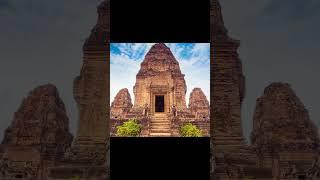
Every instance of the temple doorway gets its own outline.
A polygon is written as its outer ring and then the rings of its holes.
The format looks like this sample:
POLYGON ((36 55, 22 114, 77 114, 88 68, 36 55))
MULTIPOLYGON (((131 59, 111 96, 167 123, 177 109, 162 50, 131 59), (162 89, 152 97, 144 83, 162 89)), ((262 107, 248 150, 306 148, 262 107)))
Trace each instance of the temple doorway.
POLYGON ((164 96, 162 95, 158 96, 156 96, 155 99, 155 112, 164 112, 164 96))

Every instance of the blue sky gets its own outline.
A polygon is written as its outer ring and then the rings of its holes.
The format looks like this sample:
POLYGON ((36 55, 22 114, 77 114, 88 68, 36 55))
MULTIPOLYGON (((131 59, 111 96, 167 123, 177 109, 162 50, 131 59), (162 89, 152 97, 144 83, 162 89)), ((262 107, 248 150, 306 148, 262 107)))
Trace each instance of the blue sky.
MULTIPOLYGON (((149 50, 154 43, 112 43, 110 47, 110 94, 110 103, 113 101, 116 94, 120 89, 124 88, 128 88, 133 102, 134 102, 133 86, 134 86, 137 74, 140 68, 140 64, 143 60, 145 55, 149 50)), ((198 87, 202 89, 206 96, 210 102, 210 43, 166 43, 179 63, 182 73, 185 74, 185 78, 187 86, 186 100, 188 104, 190 94, 193 88, 198 87)))

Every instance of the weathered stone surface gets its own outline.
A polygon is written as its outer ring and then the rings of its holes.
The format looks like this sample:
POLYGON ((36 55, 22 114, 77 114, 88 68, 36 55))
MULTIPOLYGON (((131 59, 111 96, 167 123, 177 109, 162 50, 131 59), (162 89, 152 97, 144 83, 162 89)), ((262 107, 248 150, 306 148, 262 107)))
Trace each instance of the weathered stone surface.
POLYGON ((59 166, 52 167, 49 172, 49 180, 64 179, 69 179, 78 176, 84 179, 109 179, 109 169, 110 165, 109 156, 109 136, 110 132, 109 125, 109 113, 110 107, 109 102, 109 96, 110 90, 107 84, 109 78, 110 54, 109 50, 110 36, 110 0, 104 0, 98 7, 98 22, 92 30, 90 35, 87 39, 83 46, 83 63, 80 75, 74 79, 74 97, 78 105, 79 113, 79 117, 77 135, 72 147, 66 151, 64 160, 60 164, 59 166))
POLYGON ((136 77, 136 83, 134 87, 134 93, 135 97, 134 108, 143 107, 147 104, 150 108, 150 112, 152 115, 155 111, 154 103, 155 105, 155 96, 160 95, 164 96, 164 112, 169 113, 173 105, 175 105, 177 109, 181 110, 186 109, 186 103, 185 99, 186 91, 186 85, 184 77, 180 70, 179 64, 168 47, 164 43, 159 43, 152 46, 148 53, 146 54, 145 58, 141 64, 141 68, 138 73, 136 77))
POLYGON ((264 90, 264 94, 259 98, 257 100, 254 116, 253 131, 251 135, 251 139, 252 145, 259 158, 258 163, 264 167, 271 167, 275 176, 282 178, 291 178, 288 176, 296 176, 286 171, 291 168, 295 168, 296 173, 306 176, 306 172, 311 166, 314 160, 319 157, 320 144, 318 130, 314 123, 310 119, 308 113, 303 104, 292 89, 289 84, 281 83, 273 83, 264 90))
POLYGON ((211 0, 211 49, 210 47, 211 67, 211 109, 210 113, 211 119, 210 127, 211 129, 211 140, 213 144, 213 156, 211 156, 211 162, 214 163, 214 173, 210 175, 212 179, 272 179, 274 178, 272 170, 270 167, 262 167, 257 165, 257 156, 252 148, 247 145, 242 134, 241 119, 241 106, 245 92, 245 79, 242 70, 241 62, 238 56, 237 50, 240 44, 239 41, 233 39, 228 36, 228 32, 224 24, 220 4, 218 0, 211 0))
POLYGON ((111 117, 114 118, 123 118, 130 110, 133 106, 131 99, 130 93, 129 92, 127 88, 124 88, 119 91, 115 97, 114 100, 111 105, 111 117))
POLYGON ((239 41, 233 39, 228 36, 228 32, 224 25, 219 0, 211 0, 211 93, 212 95, 211 100, 212 104, 211 111, 211 133, 213 145, 213 154, 211 162, 214 163, 215 168, 211 178, 217 179, 319 179, 320 170, 318 161, 319 157, 319 139, 317 129, 310 120, 307 111, 302 104, 289 85, 281 83, 274 83, 267 87, 263 96, 258 99, 254 119, 254 127, 251 138, 252 146, 247 146, 242 136, 241 119, 241 105, 245 92, 245 81, 242 71, 241 62, 236 51, 239 45, 239 41))
POLYGON ((54 145, 58 143, 57 145, 62 145, 62 148, 65 144, 69 144, 72 140, 72 135, 69 133, 68 120, 69 122, 66 112, 65 106, 59 96, 58 91, 56 87, 50 84, 38 87, 31 91, 28 96, 24 99, 17 112, 15 112, 13 121, 11 125, 6 129, 4 137, 2 144, 7 145, 38 145, 43 144, 54 145))
POLYGON ((320 172, 317 159, 319 158, 319 138, 317 133, 317 129, 309 119, 308 113, 289 85, 280 83, 275 83, 266 88, 265 93, 257 102, 257 106, 254 119, 254 129, 252 133, 252 146, 247 146, 242 136, 241 119, 241 105, 245 92, 245 81, 242 71, 241 62, 236 51, 240 42, 229 37, 222 18, 220 3, 216 0, 212 0, 211 3, 211 46, 211 100, 212 104, 211 111, 211 139, 213 144, 212 151, 214 155, 211 158, 212 166, 216 167, 211 173, 211 179, 296 179, 301 178, 308 179, 317 179, 320 172))
POLYGON ((110 90, 107 86, 107 79, 109 79, 109 67, 110 63, 108 63, 110 58, 109 52, 109 22, 108 17, 109 1, 103 1, 98 8, 98 22, 92 30, 90 35, 87 39, 83 46, 83 63, 80 75, 74 79, 74 97, 78 105, 79 111, 79 123, 76 140, 77 141, 85 143, 89 141, 94 141, 97 143, 105 143, 109 133, 108 134, 109 123, 107 123, 106 117, 109 117, 109 97, 108 95, 110 90))
POLYGON ((308 113, 303 104, 292 89, 289 84, 279 83, 273 83, 264 90, 264 94, 257 100, 254 116, 254 123, 251 138, 252 145, 256 146, 261 152, 282 151, 318 151, 320 146, 319 136, 315 124, 310 119, 308 113))
POLYGON ((53 85, 49 84, 47 85, 39 86, 29 93, 29 94, 23 101, 18 110, 14 115, 14 118, 11 124, 6 130, 2 144, 3 150, 2 163, 7 164, 8 168, 4 173, 5 173, 4 177, 13 177, 17 176, 25 178, 36 178, 40 179, 45 177, 48 166, 54 165, 56 161, 58 161, 63 158, 63 155, 67 148, 71 147, 72 137, 69 131, 68 123, 69 121, 66 113, 65 106, 59 96, 58 89, 53 85))
POLYGON ((241 104, 244 97, 244 76, 242 72, 242 67, 241 62, 238 56, 237 50, 240 44, 238 40, 235 40, 229 37, 223 21, 220 3, 216 0, 211 0, 211 42, 210 46, 211 70, 211 83, 210 88, 212 96, 210 102, 212 102, 210 115, 211 117, 211 122, 210 126, 211 130, 210 134, 213 138, 216 149, 222 148, 221 151, 226 151, 226 148, 235 150, 243 146, 245 142, 243 137, 241 123, 241 104), (231 144, 229 145, 223 145, 225 144, 231 144))
POLYGON ((207 98, 201 89, 202 88, 194 88, 190 94, 189 100, 189 104, 188 106, 192 114, 197 118, 203 119, 210 118, 209 115, 210 107, 209 102, 207 99, 207 98))

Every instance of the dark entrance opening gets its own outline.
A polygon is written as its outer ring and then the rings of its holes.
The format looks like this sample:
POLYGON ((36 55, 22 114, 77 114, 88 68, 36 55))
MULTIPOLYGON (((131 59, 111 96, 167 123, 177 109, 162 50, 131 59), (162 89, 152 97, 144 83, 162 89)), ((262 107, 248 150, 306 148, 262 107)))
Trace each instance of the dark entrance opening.
POLYGON ((155 99, 155 112, 164 112, 164 96, 156 96, 155 99))

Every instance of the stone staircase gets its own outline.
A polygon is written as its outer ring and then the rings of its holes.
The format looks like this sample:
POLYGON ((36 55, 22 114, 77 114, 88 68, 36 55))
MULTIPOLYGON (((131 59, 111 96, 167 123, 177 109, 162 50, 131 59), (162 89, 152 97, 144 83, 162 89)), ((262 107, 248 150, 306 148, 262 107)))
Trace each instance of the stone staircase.
POLYGON ((150 130, 150 137, 170 137, 171 135, 171 124, 167 114, 165 113, 156 113, 151 117, 150 130))

